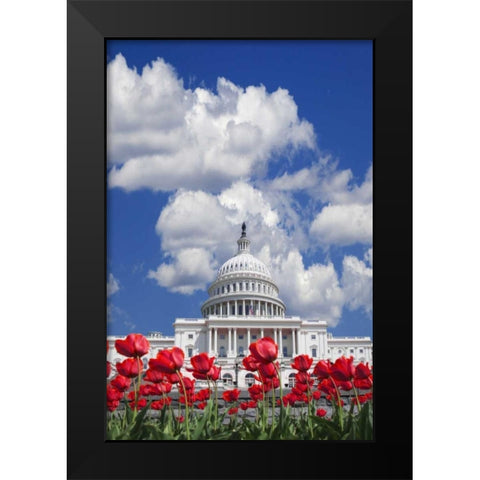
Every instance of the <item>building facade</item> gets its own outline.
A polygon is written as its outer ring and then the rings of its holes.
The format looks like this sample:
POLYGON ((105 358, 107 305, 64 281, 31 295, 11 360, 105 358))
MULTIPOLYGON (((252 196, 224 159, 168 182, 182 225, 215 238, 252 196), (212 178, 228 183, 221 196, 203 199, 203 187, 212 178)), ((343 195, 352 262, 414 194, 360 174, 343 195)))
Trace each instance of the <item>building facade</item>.
MULTIPOLYGON (((238 249, 237 254, 225 262, 218 271, 216 278, 208 289, 209 298, 204 302, 201 308, 202 318, 176 318, 174 324, 174 336, 164 336, 158 332, 150 332, 147 336, 151 346, 150 353, 144 358, 145 366, 150 358, 154 358, 159 350, 176 346, 184 349, 187 366, 189 358, 202 352, 208 352, 210 356, 216 356, 216 365, 221 366, 223 385, 236 385, 244 388, 252 384, 254 380, 252 373, 242 369, 242 359, 249 354, 248 345, 260 338, 269 335, 279 346, 279 362, 281 367, 282 383, 286 386, 292 386, 295 372, 291 367, 292 358, 300 354, 306 354, 314 358, 314 362, 323 359, 329 359, 333 361, 340 356, 353 356, 356 363, 362 361, 372 363, 372 341, 370 337, 333 337, 327 330, 327 322, 323 320, 305 320, 297 316, 287 316, 285 304, 279 296, 279 290, 266 265, 250 253, 250 241, 247 237, 244 222, 241 236, 237 241, 238 249)), ((109 360, 113 365, 124 358, 115 351, 114 342, 118 337, 109 336, 109 360)))

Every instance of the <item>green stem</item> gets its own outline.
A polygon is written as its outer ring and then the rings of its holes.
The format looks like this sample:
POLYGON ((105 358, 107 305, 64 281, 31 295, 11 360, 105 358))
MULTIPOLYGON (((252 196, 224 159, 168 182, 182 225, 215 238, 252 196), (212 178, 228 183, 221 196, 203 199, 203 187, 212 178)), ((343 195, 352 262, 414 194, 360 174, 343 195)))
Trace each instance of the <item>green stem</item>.
POLYGON ((214 425, 215 431, 217 430, 218 416, 218 395, 217 382, 214 383, 215 402, 215 418, 214 425))
POLYGON ((307 419, 310 432, 312 441, 313 439, 314 434, 313 436, 312 417, 311 419, 312 413, 311 403, 313 399, 313 398, 311 394, 310 384, 308 382, 308 378, 307 380, 307 397, 308 401, 307 408, 307 419))
MULTIPOLYGON (((188 401, 188 397, 183 380, 182 373, 178 370, 177 369, 177 374, 180 380, 185 400, 185 424, 186 428, 187 440, 190 440, 189 421, 188 401)), ((180 402, 179 400, 179 404, 180 406, 180 402)))
POLYGON ((284 412, 283 397, 283 392, 280 369, 274 364, 277 375, 279 380, 280 398, 280 429, 283 430, 283 422, 285 411, 284 412))
POLYGON ((133 420, 135 420, 137 413, 138 404, 139 388, 141 381, 141 380, 140 357, 135 357, 137 358, 138 374, 135 384, 134 389, 135 387, 134 405, 133 420))
POLYGON ((360 410, 360 404, 359 399, 358 392, 356 388, 353 383, 352 381, 352 383, 353 387, 357 403, 357 414, 360 410))
POLYGON ((275 410, 275 389, 272 381, 272 414, 271 429, 271 433, 272 433, 274 428, 275 410))

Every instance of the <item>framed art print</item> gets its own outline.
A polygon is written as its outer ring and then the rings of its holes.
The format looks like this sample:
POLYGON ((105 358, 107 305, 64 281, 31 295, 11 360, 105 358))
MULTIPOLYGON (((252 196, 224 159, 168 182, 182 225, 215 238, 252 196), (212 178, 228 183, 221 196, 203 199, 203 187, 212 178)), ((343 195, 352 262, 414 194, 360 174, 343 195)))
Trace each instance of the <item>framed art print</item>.
POLYGON ((76 1, 68 1, 68 325, 68 478, 240 479, 245 478, 412 478, 412 240, 411 2, 332 1, 76 1))

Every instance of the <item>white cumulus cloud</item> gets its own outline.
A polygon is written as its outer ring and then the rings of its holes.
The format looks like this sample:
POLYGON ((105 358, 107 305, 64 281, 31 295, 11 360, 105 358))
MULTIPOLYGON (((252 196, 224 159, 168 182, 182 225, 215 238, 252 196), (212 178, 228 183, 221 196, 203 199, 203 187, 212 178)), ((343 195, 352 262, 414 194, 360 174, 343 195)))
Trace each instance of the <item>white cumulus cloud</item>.
POLYGON ((317 215, 312 223, 310 230, 311 235, 315 237, 319 243, 326 245, 334 244, 342 246, 350 245, 356 243, 371 244, 373 231, 373 219, 372 204, 366 205, 351 204, 347 205, 329 205, 323 208, 321 212, 317 215))
POLYGON ((107 153, 109 166, 113 166, 108 175, 108 186, 122 188, 128 191, 145 188, 168 191, 178 188, 220 190, 238 178, 247 178, 254 174, 262 174, 274 153, 302 148, 315 149, 315 137, 312 124, 298 117, 297 105, 287 90, 281 88, 269 93, 263 85, 243 88, 222 77, 218 78, 216 93, 205 88, 185 89, 173 67, 160 58, 145 66, 140 73, 128 66, 124 57, 119 53, 107 66, 107 153))
POLYGON ((149 271, 147 277, 156 280, 159 285, 167 288, 173 292, 185 294, 191 294, 196 290, 200 290, 204 288, 206 283, 213 278, 215 270, 212 267, 212 257, 210 252, 202 248, 184 248, 173 254, 173 262, 161 264, 156 271, 149 271))
MULTIPOLYGON (((361 309, 370 314, 372 310, 372 295, 373 269, 367 266, 366 263, 353 256, 344 256, 343 263, 342 284, 347 307, 351 310, 361 309)), ((372 249, 368 249, 366 256, 367 262, 372 256, 372 249)))

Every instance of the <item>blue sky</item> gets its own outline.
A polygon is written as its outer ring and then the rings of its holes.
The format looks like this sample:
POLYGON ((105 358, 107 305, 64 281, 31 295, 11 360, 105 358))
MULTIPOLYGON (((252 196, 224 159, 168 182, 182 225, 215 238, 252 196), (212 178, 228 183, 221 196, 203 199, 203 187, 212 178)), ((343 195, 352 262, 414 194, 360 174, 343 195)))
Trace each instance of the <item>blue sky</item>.
POLYGON ((372 335, 372 46, 371 41, 122 41, 107 42, 107 277, 108 333, 118 335, 156 330, 172 335, 174 317, 197 317, 217 268, 235 253, 241 222, 245 219, 253 253, 269 266, 287 306, 287 314, 328 320, 333 335, 372 335))

